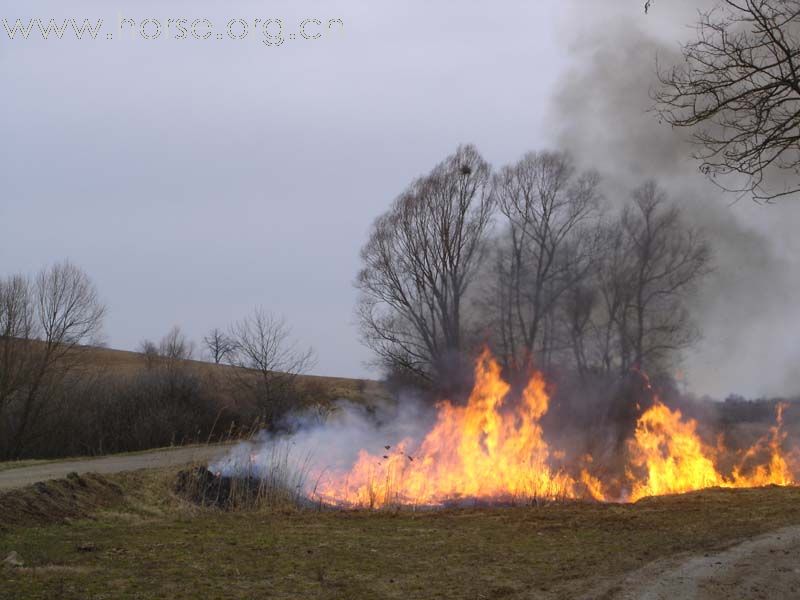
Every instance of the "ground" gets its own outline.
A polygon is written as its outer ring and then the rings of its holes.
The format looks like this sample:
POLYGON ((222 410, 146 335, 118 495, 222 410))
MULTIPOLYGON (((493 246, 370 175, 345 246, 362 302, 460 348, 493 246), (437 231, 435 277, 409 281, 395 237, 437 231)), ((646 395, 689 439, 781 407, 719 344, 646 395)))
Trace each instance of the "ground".
POLYGON ((277 508, 252 512, 225 512, 193 506, 171 492, 176 466, 108 475, 78 475, 0 494, 0 559, 11 557, 0 569, 0 599, 206 598, 421 598, 685 598, 685 577, 717 577, 724 594, 700 596, 706 598, 758 598, 758 572, 767 555, 774 568, 766 585, 796 587, 797 530, 788 528, 800 526, 800 489, 718 490, 642 501, 632 506, 577 503, 545 506, 415 512, 407 510, 374 513, 277 508), (752 595, 732 594, 724 581, 739 575, 756 590, 752 595), (735 544, 780 530, 784 532, 752 542, 752 548, 735 544), (652 588, 654 583, 665 578, 678 587, 652 588), (748 556, 755 556, 758 563, 744 568, 748 556), (717 568, 718 552, 728 566, 717 568))
POLYGON ((211 445, 194 445, 129 453, 93 458, 79 458, 67 460, 30 460, 0 463, 0 491, 16 488, 37 482, 66 477, 71 471, 80 474, 89 472, 107 474, 140 469, 149 469, 181 465, 198 461, 208 461, 225 453, 230 444, 213 444, 211 445))
POLYGON ((800 597, 800 528, 796 526, 779 530, 736 545, 720 553, 692 556, 679 559, 670 558, 655 562, 627 577, 616 591, 616 596, 623 600, 671 600, 675 598, 692 598, 698 600, 719 600, 735 598, 771 599, 800 597))

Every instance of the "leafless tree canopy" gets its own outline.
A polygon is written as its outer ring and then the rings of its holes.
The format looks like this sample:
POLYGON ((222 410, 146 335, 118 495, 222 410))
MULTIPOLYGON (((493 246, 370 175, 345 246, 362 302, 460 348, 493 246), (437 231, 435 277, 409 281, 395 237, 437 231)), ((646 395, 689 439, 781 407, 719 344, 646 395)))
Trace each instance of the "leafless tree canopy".
POLYGON ((711 252, 702 232, 685 223, 680 212, 654 182, 647 182, 634 191, 630 201, 618 216, 597 220, 592 237, 594 252, 590 274, 566 290, 560 306, 563 321, 561 328, 563 338, 571 348, 576 369, 580 373, 624 374, 633 368, 656 374, 669 370, 680 351, 691 345, 698 338, 698 331, 687 310, 687 301, 711 267, 711 252))
POLYGON ((226 361, 235 349, 235 345, 232 339, 223 331, 217 328, 213 328, 202 340, 208 354, 215 364, 220 364, 226 361))
POLYGON ((104 306, 100 303, 95 287, 83 271, 69 262, 65 262, 41 271, 35 279, 35 293, 37 314, 43 340, 49 344, 58 347, 58 351, 63 353, 88 340, 98 333, 105 311, 104 306))
POLYGON ((458 360, 463 349, 464 323, 463 302, 485 250, 485 241, 493 206, 490 184, 490 168, 473 146, 463 146, 437 166, 430 174, 415 181, 374 224, 369 240, 361 252, 363 267, 356 282, 361 294, 358 312, 364 340, 376 353, 382 363, 445 386, 460 368, 458 360))
POLYGON ((709 245, 700 232, 683 222, 679 210, 669 205, 667 197, 654 182, 648 182, 634 192, 632 205, 623 212, 621 219, 621 240, 623 256, 613 255, 611 269, 607 274, 606 284, 612 286, 611 297, 616 299, 610 304, 616 309, 608 314, 619 329, 620 365, 622 369, 657 367, 668 353, 685 348, 695 340, 697 334, 685 306, 685 299, 709 268, 711 257, 709 245))
POLYGON ((315 358, 313 350, 299 348, 296 342, 292 339, 291 330, 284 319, 278 318, 261 308, 256 308, 252 314, 232 325, 228 336, 232 344, 233 349, 230 354, 230 362, 236 369, 233 373, 237 384, 251 393, 255 403, 264 417, 271 423, 285 412, 292 399, 291 396, 297 376, 306 372, 314 366, 315 358))
POLYGON ((90 279, 82 270, 67 261, 42 270, 33 280, 23 276, 13 276, 0 281, 0 418, 10 436, 0 444, 0 451, 8 456, 18 456, 30 437, 43 434, 37 428, 37 423, 48 409, 48 390, 59 383, 79 362, 82 356, 76 346, 91 342, 101 329, 105 310, 90 279))
POLYGON ((150 340, 143 340, 139 346, 139 351, 143 356, 148 367, 162 366, 170 369, 183 367, 182 363, 193 358, 195 347, 194 343, 188 339, 179 326, 173 326, 170 330, 157 344, 150 340))
POLYGON ((507 368, 515 374, 526 375, 534 362, 546 362, 554 345, 553 329, 557 306, 571 290, 570 299, 575 310, 579 310, 582 283, 587 277, 597 250, 588 226, 592 218, 597 216, 599 197, 599 176, 593 172, 578 173, 568 154, 546 153, 528 153, 517 163, 504 169, 494 177, 494 192, 499 208, 507 223, 506 231, 499 241, 496 262, 497 279, 493 303, 499 337, 500 354, 507 368))
POLYGON ((687 312, 687 301, 709 269, 711 254, 703 233, 684 222, 680 212, 654 182, 643 184, 614 214, 605 208, 596 171, 577 169, 569 154, 554 152, 531 152, 493 176, 474 148, 466 147, 437 167, 431 175, 416 181, 377 222, 362 253, 364 264, 357 283, 362 293, 358 307, 364 339, 390 373, 407 372, 429 380, 440 391, 450 391, 455 365, 460 371, 486 343, 499 358, 512 381, 525 382, 532 368, 612 375, 623 374, 635 367, 658 372, 697 338, 697 331, 687 312), (488 229, 493 216, 500 222, 495 236, 488 229))
POLYGON ((656 92, 657 109, 663 119, 674 126, 694 128, 694 136, 699 148, 695 156, 702 161, 701 169, 713 178, 718 175, 738 175, 744 182, 740 185, 724 183, 723 188, 752 193, 757 200, 767 200, 796 192, 798 188, 796 176, 800 167, 800 2, 796 0, 724 0, 716 10, 702 14, 697 30, 697 39, 683 47, 683 63, 659 74, 662 86, 656 92), (786 177, 779 177, 781 170, 786 177))

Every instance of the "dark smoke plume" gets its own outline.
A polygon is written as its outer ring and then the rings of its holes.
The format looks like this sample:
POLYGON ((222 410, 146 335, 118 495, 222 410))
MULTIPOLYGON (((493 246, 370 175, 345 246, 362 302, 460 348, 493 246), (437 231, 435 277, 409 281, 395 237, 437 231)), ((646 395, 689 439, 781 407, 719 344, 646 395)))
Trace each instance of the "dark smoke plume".
POLYGON ((723 192, 698 172, 686 131, 677 131, 660 122, 652 109, 651 91, 657 83, 656 70, 680 59, 680 42, 691 40, 698 11, 714 3, 685 0, 660 2, 644 15, 640 5, 620 1, 599 3, 573 2, 561 37, 573 63, 557 90, 552 121, 561 124, 557 143, 574 154, 581 163, 599 169, 604 176, 608 201, 615 206, 627 201, 631 189, 647 179, 655 178, 684 209, 693 223, 704 228, 714 248, 716 268, 694 302, 694 311, 704 337, 687 356, 683 368, 689 390, 721 397, 734 392, 748 396, 800 394, 800 352, 797 345, 800 283, 800 243, 795 231, 800 221, 800 198, 787 198, 772 206, 762 206, 723 192))

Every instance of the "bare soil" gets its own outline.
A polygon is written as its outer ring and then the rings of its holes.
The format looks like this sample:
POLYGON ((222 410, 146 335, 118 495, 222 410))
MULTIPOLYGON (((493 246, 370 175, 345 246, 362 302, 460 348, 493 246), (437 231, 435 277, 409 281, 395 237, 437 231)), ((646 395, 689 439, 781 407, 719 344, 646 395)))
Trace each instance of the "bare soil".
POLYGON ((698 600, 742 600, 800 598, 800 527, 789 527, 738 544, 718 553, 707 553, 686 557, 674 558, 658 561, 626 577, 622 585, 608 596, 622 600, 672 600, 678 598, 690 598, 698 600))

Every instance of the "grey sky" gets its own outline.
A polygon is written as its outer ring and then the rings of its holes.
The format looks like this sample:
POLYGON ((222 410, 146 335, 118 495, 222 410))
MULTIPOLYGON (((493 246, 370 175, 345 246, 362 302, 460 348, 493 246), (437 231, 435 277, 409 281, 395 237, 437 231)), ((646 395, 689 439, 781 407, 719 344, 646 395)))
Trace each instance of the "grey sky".
MULTIPOLYGON (((465 142, 474 143, 495 167, 515 159, 526 151, 556 145, 565 124, 556 122, 554 100, 573 64, 577 32, 595 32, 598 15, 559 0, 481 2, 412 0, 400 3, 342 1, 212 2, 137 2, 1 2, 0 19, 103 18, 103 32, 116 32, 119 17, 160 20, 209 18, 221 32, 229 19, 282 18, 289 33, 305 18, 343 19, 344 30, 315 40, 288 40, 280 47, 266 47, 254 30, 245 41, 160 39, 64 40, 10 40, 0 29, 0 76, 4 82, 0 105, 0 272, 33 271, 52 261, 68 257, 91 273, 110 309, 105 330, 111 347, 134 348, 142 338, 158 338, 176 323, 196 340, 214 325, 224 327, 259 304, 287 318, 298 338, 318 351, 317 374, 371 376, 363 365, 369 354, 359 343, 352 321, 358 254, 371 222, 409 182, 465 142)), ((758 393, 765 390, 749 371, 738 379, 701 380, 700 391, 758 393)), ((638 2, 619 3, 637 22, 644 18, 638 2)), ((674 13, 665 13, 673 32, 681 34, 674 13)), ((642 26, 664 32, 664 23, 642 26)))

